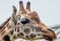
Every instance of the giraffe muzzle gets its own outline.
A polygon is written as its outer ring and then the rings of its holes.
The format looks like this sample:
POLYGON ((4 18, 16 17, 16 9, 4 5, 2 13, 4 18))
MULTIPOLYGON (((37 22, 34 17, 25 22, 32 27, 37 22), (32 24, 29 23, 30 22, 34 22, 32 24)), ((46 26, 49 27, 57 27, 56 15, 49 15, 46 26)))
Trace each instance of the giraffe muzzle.
POLYGON ((49 41, 52 41, 57 38, 55 32, 53 30, 49 29, 45 32, 44 36, 44 40, 45 39, 49 41))

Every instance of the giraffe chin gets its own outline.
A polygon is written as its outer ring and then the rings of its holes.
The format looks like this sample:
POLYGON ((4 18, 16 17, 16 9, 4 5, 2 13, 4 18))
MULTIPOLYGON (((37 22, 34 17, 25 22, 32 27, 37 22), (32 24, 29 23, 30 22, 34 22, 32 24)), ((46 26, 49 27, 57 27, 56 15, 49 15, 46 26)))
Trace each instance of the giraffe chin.
MULTIPOLYGON (((54 41, 54 40, 45 40, 45 39, 40 39, 41 40, 37 39, 37 40, 35 40, 35 41, 38 41, 39 40, 39 41, 54 41)), ((15 41, 27 41, 25 39, 16 39, 15 41)), ((28 40, 29 41, 29 40, 28 40)), ((34 40, 33 40, 34 41, 34 40)))

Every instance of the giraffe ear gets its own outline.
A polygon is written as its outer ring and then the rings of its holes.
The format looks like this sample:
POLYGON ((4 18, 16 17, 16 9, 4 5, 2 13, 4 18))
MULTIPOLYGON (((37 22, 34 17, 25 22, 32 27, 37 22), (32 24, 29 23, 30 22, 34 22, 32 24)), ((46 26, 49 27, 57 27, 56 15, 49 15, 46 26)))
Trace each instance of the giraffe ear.
POLYGON ((16 15, 17 9, 14 5, 13 8, 13 13, 15 13, 16 15))
POLYGON ((26 9, 30 11, 30 2, 28 0, 27 4, 26 9))
POLYGON ((17 10, 15 6, 13 6, 13 13, 11 19, 14 23, 15 25, 16 23, 16 14, 17 10))

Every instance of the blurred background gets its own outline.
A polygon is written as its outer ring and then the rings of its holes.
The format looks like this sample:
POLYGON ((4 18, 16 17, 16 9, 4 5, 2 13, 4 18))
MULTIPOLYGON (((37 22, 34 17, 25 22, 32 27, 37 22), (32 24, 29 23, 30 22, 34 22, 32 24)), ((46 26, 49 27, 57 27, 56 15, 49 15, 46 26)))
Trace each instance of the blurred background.
MULTIPOLYGON (((59 35, 58 35, 58 38, 60 36, 60 34, 59 34, 60 32, 59 31, 60 31, 60 0, 22 0, 24 2, 24 5, 26 7, 26 4, 29 1, 31 2, 31 9, 32 11, 36 11, 38 13, 39 16, 41 21, 48 26, 52 27, 55 30, 56 33, 58 32, 59 35), (59 28, 57 29, 57 28, 59 28)), ((12 15, 12 7, 14 4, 19 11, 19 2, 20 0, 0 0, 0 26, 3 22, 6 21, 6 19, 8 19, 12 15)), ((59 41, 58 39, 57 41, 59 41)), ((60 39, 60 38, 59 38, 60 39)))

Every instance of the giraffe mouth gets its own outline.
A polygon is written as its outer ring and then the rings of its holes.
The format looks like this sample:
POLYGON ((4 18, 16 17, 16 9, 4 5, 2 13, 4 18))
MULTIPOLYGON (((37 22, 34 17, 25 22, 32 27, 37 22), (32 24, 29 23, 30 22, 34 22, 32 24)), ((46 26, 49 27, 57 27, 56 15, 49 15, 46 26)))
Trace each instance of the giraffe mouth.
POLYGON ((53 41, 54 40, 50 37, 46 35, 44 35, 44 39, 49 41, 53 41))

